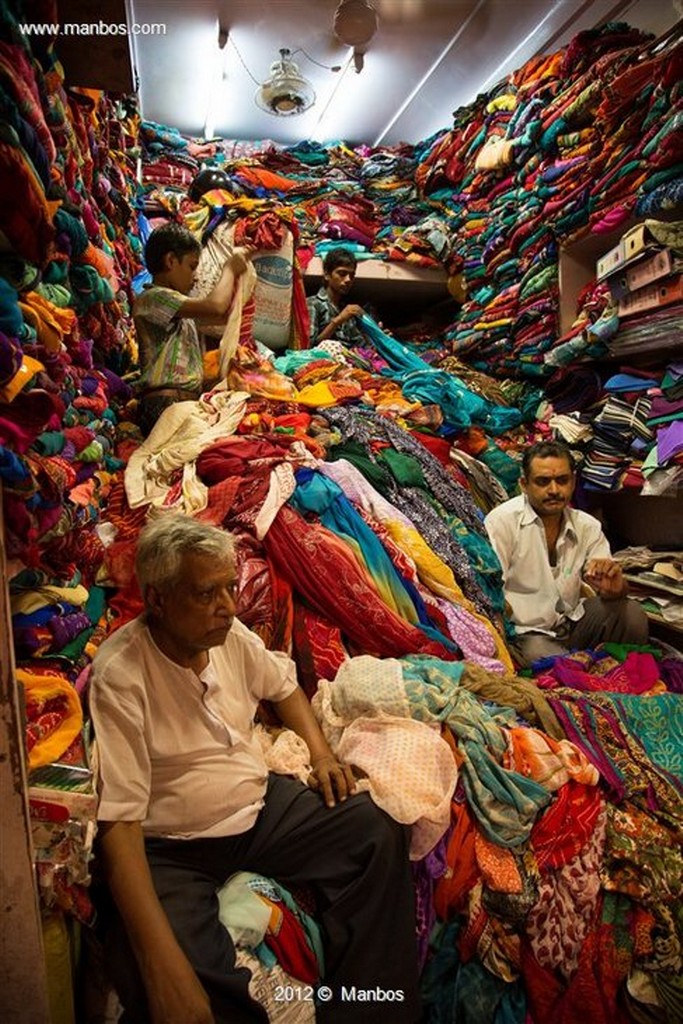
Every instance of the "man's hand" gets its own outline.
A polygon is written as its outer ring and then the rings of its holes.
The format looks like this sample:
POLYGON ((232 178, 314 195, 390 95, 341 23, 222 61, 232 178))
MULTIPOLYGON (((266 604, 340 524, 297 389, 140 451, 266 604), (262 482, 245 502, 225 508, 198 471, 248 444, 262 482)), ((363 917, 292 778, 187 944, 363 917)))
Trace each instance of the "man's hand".
POLYGON ((333 807, 337 801, 343 802, 356 790, 356 784, 351 766, 340 762, 332 754, 314 760, 312 766, 313 770, 308 779, 309 788, 322 792, 327 807, 333 807))
POLYGON ((620 598, 626 594, 627 584, 623 577, 621 566, 615 561, 611 559, 593 559, 585 566, 584 579, 596 592, 601 597, 608 600, 620 598))
POLYGON ((363 307, 357 304, 347 304, 335 319, 336 319, 338 323, 343 323, 350 319, 351 317, 364 315, 364 311, 363 307))

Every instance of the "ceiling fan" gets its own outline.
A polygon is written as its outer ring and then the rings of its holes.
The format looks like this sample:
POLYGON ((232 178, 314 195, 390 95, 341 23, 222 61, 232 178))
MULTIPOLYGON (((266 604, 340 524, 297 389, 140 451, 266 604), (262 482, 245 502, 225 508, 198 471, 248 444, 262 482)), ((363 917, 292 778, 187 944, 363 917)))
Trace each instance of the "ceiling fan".
POLYGON ((374 4, 369 0, 341 0, 335 11, 333 23, 333 30, 336 37, 344 44, 353 48, 353 56, 355 68, 358 74, 362 69, 364 64, 364 58, 368 45, 375 34, 379 25, 377 12, 374 4))
POLYGON ((291 51, 287 48, 280 48, 280 59, 273 62, 270 68, 270 76, 258 88, 255 97, 255 102, 262 110, 280 117, 298 115, 309 109, 315 101, 316 96, 311 83, 300 73, 298 65, 293 61, 291 51))
POLYGON ((360 72, 364 64, 364 57, 370 43, 377 31, 380 21, 405 23, 423 17, 423 0, 340 0, 334 14, 333 23, 333 31, 336 39, 353 49, 353 56, 356 72, 360 72))

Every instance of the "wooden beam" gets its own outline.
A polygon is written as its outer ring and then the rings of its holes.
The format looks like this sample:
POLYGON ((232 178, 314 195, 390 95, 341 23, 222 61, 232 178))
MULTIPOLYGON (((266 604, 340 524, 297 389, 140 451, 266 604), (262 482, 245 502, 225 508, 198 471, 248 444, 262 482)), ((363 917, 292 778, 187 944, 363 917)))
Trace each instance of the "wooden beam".
POLYGON ((58 14, 60 26, 70 25, 69 34, 64 29, 57 38, 56 53, 64 68, 67 86, 91 88, 117 93, 130 94, 136 91, 134 67, 130 37, 120 30, 129 27, 125 0, 100 0, 96 5, 90 0, 58 0, 58 14))

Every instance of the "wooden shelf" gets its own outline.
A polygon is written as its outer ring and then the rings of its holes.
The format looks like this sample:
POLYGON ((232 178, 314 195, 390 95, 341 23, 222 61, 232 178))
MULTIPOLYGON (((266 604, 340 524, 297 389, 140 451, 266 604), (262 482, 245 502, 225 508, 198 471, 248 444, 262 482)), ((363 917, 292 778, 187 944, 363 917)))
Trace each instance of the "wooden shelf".
POLYGON ((632 216, 614 231, 603 233, 588 233, 574 241, 560 247, 559 258, 560 331, 563 335, 569 330, 576 317, 577 299, 582 289, 596 278, 596 266, 598 259, 619 243, 624 234, 632 228, 648 219, 660 220, 668 222, 679 220, 683 217, 683 210, 680 206, 675 209, 661 213, 654 218, 638 217, 632 216))
MULTIPOLYGON (((407 287, 412 294, 418 294, 435 302, 448 297, 446 271, 441 267, 423 267, 405 263, 370 259, 358 261, 354 286, 354 293, 369 285, 376 296, 391 295, 395 296, 398 288, 407 287)), ((305 273, 305 282, 319 286, 323 276, 321 257, 314 257, 310 262, 305 273)))
MULTIPOLYGON (((398 324, 418 320, 428 309, 445 300, 455 304, 447 288, 448 275, 443 267, 422 267, 407 263, 370 259, 358 261, 355 280, 349 300, 363 305, 368 303, 375 307, 381 320, 388 324, 398 324)), ((314 257, 307 267, 304 278, 307 294, 314 294, 322 284, 323 278, 321 257, 314 257)))

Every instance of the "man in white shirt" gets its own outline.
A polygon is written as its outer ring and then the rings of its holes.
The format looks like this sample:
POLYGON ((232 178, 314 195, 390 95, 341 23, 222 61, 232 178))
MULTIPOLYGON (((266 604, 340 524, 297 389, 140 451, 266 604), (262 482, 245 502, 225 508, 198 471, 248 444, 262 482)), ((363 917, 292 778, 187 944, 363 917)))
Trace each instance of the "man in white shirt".
POLYGON ((266 1024, 268 1014, 248 994, 249 971, 236 967, 233 943, 218 917, 217 889, 237 870, 250 870, 293 885, 308 883, 315 892, 326 955, 325 984, 331 998, 318 1007, 318 1021, 415 1022, 419 1017, 414 905, 405 829, 379 810, 365 794, 355 794, 352 770, 334 757, 296 680, 295 664, 284 654, 271 651, 235 618, 236 573, 232 539, 226 532, 181 515, 165 513, 146 527, 139 538, 136 570, 147 611, 103 642, 93 663, 89 703, 100 751, 100 847, 106 878, 118 912, 110 964, 128 1024, 266 1024), (253 726, 259 700, 272 700, 282 721, 308 743, 313 771, 308 787, 286 776, 269 775, 253 726), (403 993, 382 1004, 343 1000, 342 987, 403 993))
POLYGON ((584 649, 605 641, 645 644, 648 638, 647 618, 640 606, 627 598, 627 584, 618 563, 611 558, 610 548, 597 519, 586 513, 569 507, 575 484, 575 468, 571 453, 562 443, 542 442, 524 453, 520 485, 523 493, 494 508, 485 519, 485 527, 503 570, 505 597, 518 635, 512 649, 520 664, 529 665, 539 658, 566 653, 570 649, 584 649))

